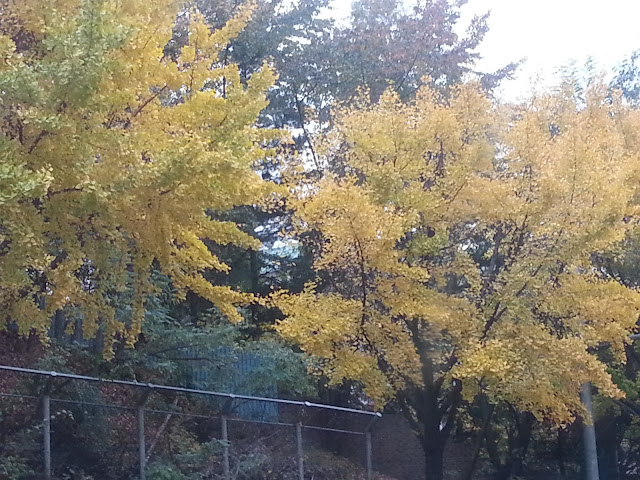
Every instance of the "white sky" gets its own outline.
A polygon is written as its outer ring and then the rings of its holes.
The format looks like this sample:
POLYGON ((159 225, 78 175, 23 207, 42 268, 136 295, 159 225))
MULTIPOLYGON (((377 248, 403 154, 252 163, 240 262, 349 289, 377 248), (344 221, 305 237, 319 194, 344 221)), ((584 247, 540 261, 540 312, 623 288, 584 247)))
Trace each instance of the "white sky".
MULTIPOLYGON (((496 69, 510 61, 524 57, 528 60, 521 68, 516 80, 505 83, 503 90, 504 96, 511 100, 528 93, 531 84, 530 80, 539 74, 549 82, 557 68, 574 59, 583 64, 590 55, 601 68, 610 71, 632 51, 640 48, 640 0, 470 0, 461 12, 467 17, 490 10, 489 31, 479 49, 484 59, 478 64, 482 70, 496 69)), ((468 23, 468 19, 462 18, 463 23, 468 23)))
MULTIPOLYGON (((553 75, 557 68, 567 64, 572 58, 582 65, 590 55, 601 68, 610 71, 632 51, 640 48, 640 0, 470 0, 462 9, 461 34, 473 15, 491 11, 489 22, 489 31, 478 50, 483 57, 478 66, 479 70, 490 71, 522 58, 527 58, 526 63, 521 67, 515 80, 504 83, 501 93, 505 99, 514 100, 529 93, 532 78, 537 77, 548 83, 553 82, 553 75)), ((350 0, 334 0, 335 16, 342 16, 348 12, 350 0)))

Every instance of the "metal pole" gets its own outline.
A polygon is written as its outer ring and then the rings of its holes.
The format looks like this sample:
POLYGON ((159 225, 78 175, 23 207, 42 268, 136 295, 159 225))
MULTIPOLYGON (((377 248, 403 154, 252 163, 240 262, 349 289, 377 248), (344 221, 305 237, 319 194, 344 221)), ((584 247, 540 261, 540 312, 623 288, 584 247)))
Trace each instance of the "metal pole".
POLYGON ((232 400, 237 399, 251 401, 260 401, 281 404, 323 409, 357 414, 369 416, 379 416, 379 413, 329 405, 315 403, 264 397, 232 394, 212 391, 185 388, 166 385, 158 385, 150 383, 142 383, 131 381, 116 380, 57 372, 53 371, 46 371, 0 365, 0 371, 9 371, 52 377, 62 378, 92 382, 97 382, 101 384, 110 384, 128 386, 158 391, 187 393, 225 398, 232 400))
POLYGON ((302 431, 302 423, 298 422, 296 425, 297 454, 298 470, 298 476, 299 480, 304 480, 304 463, 303 454, 302 431))
POLYGON ((43 439, 44 461, 44 471, 46 480, 51 480, 52 476, 51 467, 51 425, 50 402, 50 396, 46 394, 43 398, 43 439))
POLYGON ((597 450, 595 428, 593 414, 593 406, 591 384, 588 382, 582 385, 580 397, 588 413, 588 417, 583 419, 583 438, 584 456, 585 480, 599 480, 599 474, 597 450))
POLYGON ((145 480, 146 476, 145 471, 146 456, 145 435, 144 412, 144 407, 140 405, 137 409, 137 422, 138 432, 139 454, 139 476, 140 480, 145 480))
POLYGON ((230 469, 229 455, 228 436, 228 430, 227 417, 223 415, 221 419, 222 439, 224 443, 223 450, 223 476, 224 480, 231 480, 230 469))
POLYGON ((367 480, 373 480, 372 452, 372 443, 371 432, 365 432, 366 448, 366 458, 367 476, 367 480))

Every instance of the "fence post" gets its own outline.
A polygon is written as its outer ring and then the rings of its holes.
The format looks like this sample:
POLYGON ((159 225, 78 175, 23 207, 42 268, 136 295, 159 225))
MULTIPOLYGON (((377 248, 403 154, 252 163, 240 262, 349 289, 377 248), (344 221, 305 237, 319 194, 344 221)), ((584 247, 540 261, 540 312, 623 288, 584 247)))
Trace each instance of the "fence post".
POLYGON ((367 431, 365 432, 366 450, 366 460, 367 476, 367 480, 373 480, 372 452, 372 443, 371 432, 367 431))
POLYGON ((302 431, 302 423, 298 422, 296 425, 297 454, 298 476, 299 480, 304 480, 304 461, 303 454, 302 431))
MULTIPOLYGON (((165 392, 177 392, 227 398, 227 407, 221 412, 223 417, 222 436, 225 441, 224 456, 223 460, 226 480, 230 477, 229 453, 231 448, 228 439, 228 412, 236 395, 213 391, 193 389, 164 385, 143 384, 136 381, 116 380, 94 377, 0 365, 0 371, 10 371, 33 375, 48 376, 49 380, 46 389, 42 392, 43 410, 43 454, 44 478, 48 480, 52 479, 51 442, 51 403, 50 393, 56 377, 88 382, 108 382, 112 384, 144 389, 140 400, 136 406, 139 454, 139 480, 145 480, 146 472, 147 455, 145 437, 145 404, 150 395, 155 391, 165 392)), ((367 467, 368 479, 372 480, 372 444, 370 428, 383 415, 373 412, 361 411, 351 408, 281 399, 241 395, 240 398, 249 401, 257 401, 302 406, 301 414, 296 424, 287 424, 296 427, 296 436, 298 480, 304 480, 304 456, 302 435, 304 408, 308 407, 366 415, 373 417, 366 430, 362 431, 345 430, 308 425, 307 428, 313 428, 321 430, 357 434, 365 434, 367 445, 367 467)), ((105 407, 121 408, 131 411, 129 406, 103 404, 95 403, 86 403, 90 405, 105 407)), ((282 423, 247 420, 258 423, 271 423, 275 425, 286 425, 282 423)), ((0 395, 14 395, 0 391, 0 395)), ((188 416, 201 416, 184 413, 188 416)), ((52 399, 56 401, 66 401, 61 399, 52 399)), ((170 411, 164 413, 174 414, 170 411)))
POLYGON ((223 476, 224 480, 231 480, 230 469, 229 455, 228 432, 228 426, 227 419, 226 415, 222 415, 221 420, 222 439, 224 443, 223 448, 223 476))
POLYGON ((146 476, 145 467, 146 459, 145 430, 144 407, 145 406, 141 405, 137 407, 137 426, 138 432, 139 454, 139 476, 140 480, 145 480, 146 476))
POLYGON ((376 412, 375 416, 371 420, 364 430, 365 438, 366 467, 367 471, 367 480, 373 480, 373 472, 372 449, 372 436, 371 432, 375 424, 382 416, 381 412, 376 412))
POLYGON ((51 424, 50 401, 50 397, 47 393, 43 398, 43 439, 44 461, 44 472, 46 480, 51 480, 52 476, 51 467, 51 424))
POLYGON ((145 417, 145 411, 144 407, 149 397, 153 393, 155 385, 149 383, 140 385, 146 387, 138 402, 137 409, 137 429, 138 437, 139 459, 139 480, 145 480, 146 476, 146 462, 145 417))

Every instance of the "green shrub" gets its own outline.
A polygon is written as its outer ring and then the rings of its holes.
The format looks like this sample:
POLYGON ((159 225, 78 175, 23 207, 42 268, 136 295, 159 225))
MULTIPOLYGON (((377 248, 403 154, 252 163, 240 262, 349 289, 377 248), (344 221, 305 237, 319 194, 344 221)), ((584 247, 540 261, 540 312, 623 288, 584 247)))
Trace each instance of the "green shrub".
POLYGON ((168 465, 154 465, 147 469, 147 476, 146 476, 148 480, 186 480, 186 477, 180 472, 172 466, 168 465))
POLYGON ((35 473, 24 458, 13 456, 8 456, 6 457, 0 458, 0 480, 20 480, 28 476, 34 475, 35 473))

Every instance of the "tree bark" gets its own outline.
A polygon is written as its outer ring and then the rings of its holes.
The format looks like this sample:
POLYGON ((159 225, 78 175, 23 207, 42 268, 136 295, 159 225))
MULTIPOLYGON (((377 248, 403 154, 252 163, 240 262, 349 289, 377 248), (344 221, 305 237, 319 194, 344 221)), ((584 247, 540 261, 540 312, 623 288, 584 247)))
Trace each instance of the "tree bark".
MULTIPOLYGON (((493 476, 494 480, 508 480, 514 476, 518 477, 522 474, 524 467, 524 462, 529 448, 535 417, 529 413, 523 413, 516 411, 513 407, 509 407, 512 413, 513 428, 507 430, 507 446, 506 451, 500 449, 500 435, 495 427, 491 426, 487 431, 486 438, 486 446, 489 457, 495 469, 493 476)), ((484 407, 493 409, 493 405, 484 407)), ((502 422, 509 421, 506 417, 502 422)))
POLYGON ((484 441, 488 431, 493 413, 494 409, 494 405, 492 404, 484 419, 483 418, 482 426, 476 438, 473 455, 464 475, 464 480, 471 480, 474 472, 476 468, 477 461, 479 457, 482 447, 484 441))
POLYGON ((556 457, 558 464, 558 470, 562 478, 566 477, 565 456, 564 452, 565 450, 565 441, 566 431, 560 428, 557 433, 556 453, 556 457))
POLYGON ((602 478, 609 480, 618 480, 618 451, 620 440, 618 433, 618 419, 615 414, 609 413, 600 417, 596 422, 595 426, 598 437, 598 453, 600 470, 602 478))
POLYGON ((535 421, 535 417, 530 413, 516 413, 517 431, 517 435, 516 444, 510 453, 510 457, 509 461, 510 467, 510 474, 517 476, 521 476, 524 469, 524 462, 528 452, 531 440, 532 432, 535 421))
POLYGON ((443 480, 444 476, 444 445, 439 442, 428 442, 432 445, 424 445, 425 465, 425 480, 443 480))
MULTIPOLYGON (((422 392, 422 408, 419 412, 419 419, 422 420, 423 430, 421 439, 425 458, 425 480, 443 480, 444 476, 444 451, 450 428, 444 428, 443 421, 443 414, 438 401, 438 396, 439 389, 431 387, 422 392)), ((444 412, 445 413, 451 415, 451 410, 444 412)), ((448 420, 454 421, 451 417, 448 420)))
MULTIPOLYGON (((421 373, 424 384, 410 391, 401 401, 405 415, 416 431, 423 447, 425 466, 425 480, 444 480, 444 454, 446 442, 455 423, 456 414, 461 396, 461 384, 454 384, 445 388, 443 384, 445 378, 433 363, 428 346, 422 335, 418 322, 408 322, 412 335, 413 341, 420 356, 422 365, 421 373)), ((452 355, 451 365, 444 365, 444 370, 451 367, 455 361, 452 355)))
MULTIPOLYGON (((250 270, 251 292, 254 296, 258 296, 259 280, 258 278, 259 274, 259 268, 257 254, 257 250, 249 249, 250 270)), ((258 307, 257 303, 252 303, 250 306, 251 320, 254 327, 258 326, 258 307)))

